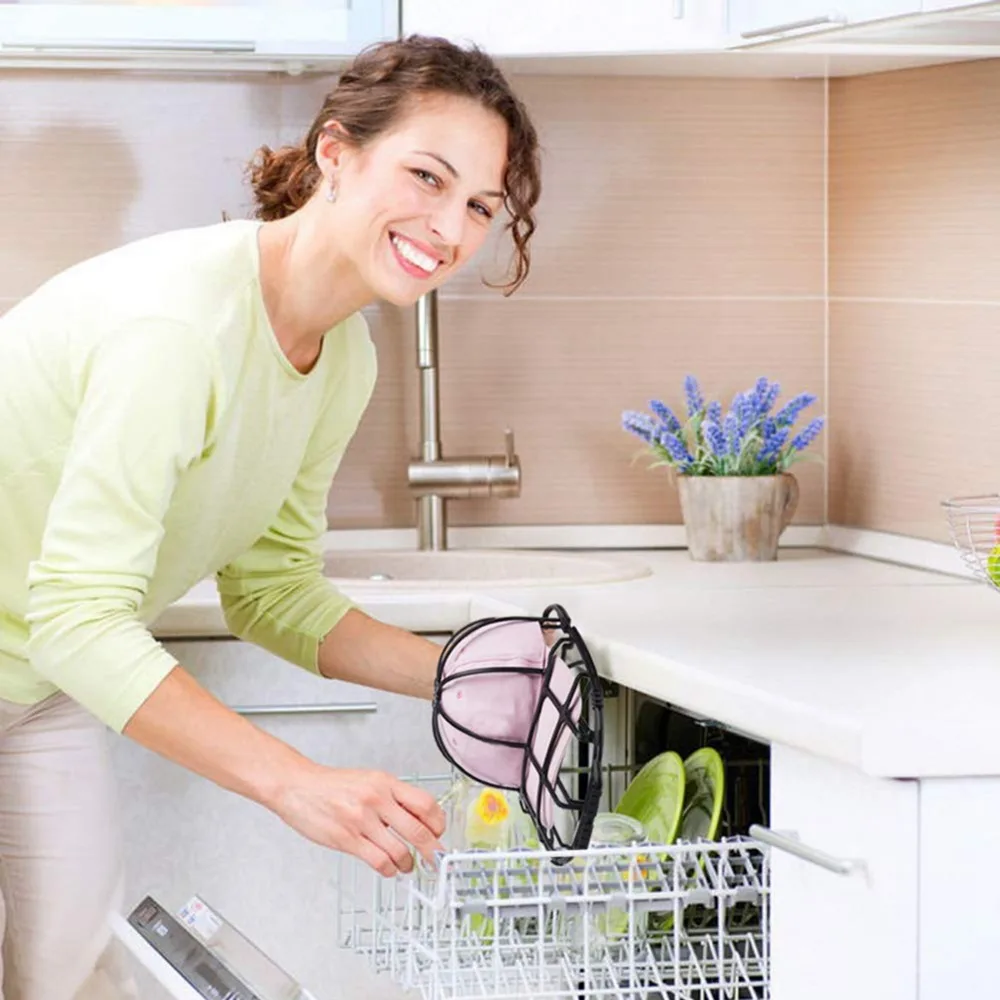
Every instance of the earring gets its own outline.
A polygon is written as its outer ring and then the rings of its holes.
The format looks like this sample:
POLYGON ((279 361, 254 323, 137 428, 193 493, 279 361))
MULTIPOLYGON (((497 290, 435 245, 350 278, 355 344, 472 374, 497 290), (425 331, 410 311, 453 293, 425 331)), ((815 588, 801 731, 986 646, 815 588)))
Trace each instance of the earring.
POLYGON ((326 196, 326 200, 331 203, 335 202, 337 198, 338 190, 332 178, 329 183, 329 187, 326 196))

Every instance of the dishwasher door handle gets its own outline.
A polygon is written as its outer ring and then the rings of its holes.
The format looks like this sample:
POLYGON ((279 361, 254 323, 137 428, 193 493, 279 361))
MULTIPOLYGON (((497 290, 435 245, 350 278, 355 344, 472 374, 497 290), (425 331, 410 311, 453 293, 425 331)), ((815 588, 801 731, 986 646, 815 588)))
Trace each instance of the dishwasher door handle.
POLYGON ((305 715, 309 714, 326 715, 375 714, 378 709, 377 704, 373 702, 359 702, 355 703, 341 703, 291 704, 231 706, 233 711, 244 716, 297 715, 305 715))
POLYGON ((749 833, 752 838, 773 848, 787 853, 839 875, 848 876, 866 871, 864 860, 840 858, 804 844, 794 834, 777 832, 766 827, 755 824, 750 826, 749 833))

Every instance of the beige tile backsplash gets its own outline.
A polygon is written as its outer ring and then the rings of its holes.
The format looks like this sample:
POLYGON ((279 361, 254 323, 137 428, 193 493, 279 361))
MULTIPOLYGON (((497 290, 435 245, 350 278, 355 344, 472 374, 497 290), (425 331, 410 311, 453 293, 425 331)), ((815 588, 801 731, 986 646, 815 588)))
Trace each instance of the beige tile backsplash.
MULTIPOLYGON (((788 392, 822 391, 824 382, 823 85, 814 81, 527 78, 516 81, 537 120, 544 151, 544 194, 529 281, 509 299, 482 286, 481 278, 500 276, 508 244, 498 241, 441 293, 440 342, 443 445, 450 455, 498 453, 505 425, 513 426, 524 475, 522 495, 514 500, 452 502, 448 511, 451 524, 680 523, 679 504, 665 473, 633 459, 639 442, 619 429, 622 409, 644 407, 652 396, 680 405, 682 376, 695 372, 710 395, 727 400, 762 374, 781 380, 788 392)), ((382 383, 330 496, 331 525, 412 525, 415 507, 405 488, 405 464, 417 446, 417 386, 411 316, 404 318, 404 349, 375 321, 382 383)), ((801 523, 823 521, 823 468, 802 466, 801 523)))
POLYGON ((1000 61, 934 67, 831 82, 830 171, 830 521, 939 540, 948 538, 939 500, 950 496, 1000 490, 995 414, 1000 415, 1000 61))
MULTIPOLYGON (((824 84, 816 81, 523 77, 514 81, 534 112, 544 147, 544 189, 531 279, 509 300, 481 285, 481 275, 500 276, 508 244, 491 245, 442 295, 441 334, 443 442, 447 454, 500 452, 504 425, 514 426, 524 469, 524 494, 515 500, 455 502, 450 514, 453 524, 679 523, 677 498, 665 475, 632 461, 638 442, 619 429, 621 409, 643 407, 652 395, 680 404, 682 376, 694 371, 710 394, 727 400, 762 373, 780 380, 788 392, 823 390, 825 333, 824 214, 824 84)), ((237 217, 248 212, 242 167, 257 145, 292 139, 308 124, 329 81, 255 76, 187 78, 104 74, 0 71, 0 303, 14 301, 60 268, 127 240, 176 226, 214 223, 224 210, 237 217)), ((383 305, 367 311, 380 356, 377 391, 331 492, 330 523, 337 527, 410 526, 415 510, 405 486, 405 464, 416 447, 418 429, 413 315, 383 305)), ((823 520, 824 469, 803 466, 800 523, 823 520)))

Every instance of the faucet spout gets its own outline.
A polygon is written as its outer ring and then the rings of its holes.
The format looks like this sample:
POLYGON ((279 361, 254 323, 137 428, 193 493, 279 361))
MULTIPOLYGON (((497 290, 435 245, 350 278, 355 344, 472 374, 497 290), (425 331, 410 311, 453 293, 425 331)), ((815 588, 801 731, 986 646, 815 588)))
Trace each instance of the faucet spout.
POLYGON ((440 437, 440 413, 438 367, 438 324, 437 291, 431 291, 419 299, 416 306, 417 364, 420 381, 420 457, 408 466, 408 484, 417 501, 418 548, 438 550, 447 548, 447 522, 445 502, 447 498, 472 497, 512 497, 521 494, 521 466, 514 449, 514 435, 511 429, 506 429, 504 454, 443 459, 440 437))
POLYGON ((420 422, 421 456, 424 461, 436 461, 441 457, 438 370, 438 322, 437 291, 432 291, 419 299, 416 306, 417 362, 420 380, 420 422))

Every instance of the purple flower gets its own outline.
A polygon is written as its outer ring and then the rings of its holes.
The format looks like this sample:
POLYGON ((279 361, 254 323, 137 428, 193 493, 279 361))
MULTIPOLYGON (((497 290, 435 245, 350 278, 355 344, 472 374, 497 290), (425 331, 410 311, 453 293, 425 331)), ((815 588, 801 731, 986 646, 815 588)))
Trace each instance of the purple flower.
POLYGON ((741 439, 739 428, 738 418, 735 412, 731 410, 726 416, 724 422, 723 427, 729 451, 731 455, 735 456, 739 454, 741 439))
POLYGON ((801 451, 808 447, 818 436, 824 425, 824 418, 815 418, 792 440, 790 448, 792 452, 801 451))
POLYGON ((704 407, 704 401, 696 379, 692 374, 685 377, 684 385, 687 404, 688 416, 692 417, 699 413, 704 407))
POLYGON ((671 432, 664 431, 659 434, 658 442, 667 452, 670 457, 683 469, 690 467, 694 460, 679 437, 671 432))
POLYGON ((681 430, 681 426, 680 422, 671 409, 660 401, 655 399, 650 401, 650 407, 663 424, 666 429, 671 432, 676 434, 681 430))
POLYGON ((710 422, 718 425, 722 425, 722 408, 720 402, 714 401, 709 403, 706 409, 706 422, 710 422))
POLYGON ((634 411, 625 411, 622 415, 622 428, 636 435, 648 443, 652 442, 656 422, 647 414, 634 411))
POLYGON ((757 418, 757 404, 752 391, 738 396, 734 399, 733 409, 737 417, 740 439, 744 438, 757 418))
POLYGON ((761 399, 758 408, 758 414, 762 417, 766 416, 775 404, 780 393, 780 383, 771 384, 761 399))
POLYGON ((725 455, 727 449, 726 438, 719 424, 711 421, 706 421, 702 426, 703 435, 712 453, 717 456, 721 457, 725 455))
POLYGON ((787 439, 789 432, 787 428, 779 428, 775 425, 773 420, 769 420, 770 427, 766 427, 762 444, 756 460, 761 463, 767 463, 777 459, 787 439))
POLYGON ((808 393, 802 393, 791 400, 776 414, 775 419, 779 427, 791 426, 797 419, 801 412, 815 401, 817 397, 808 393))

